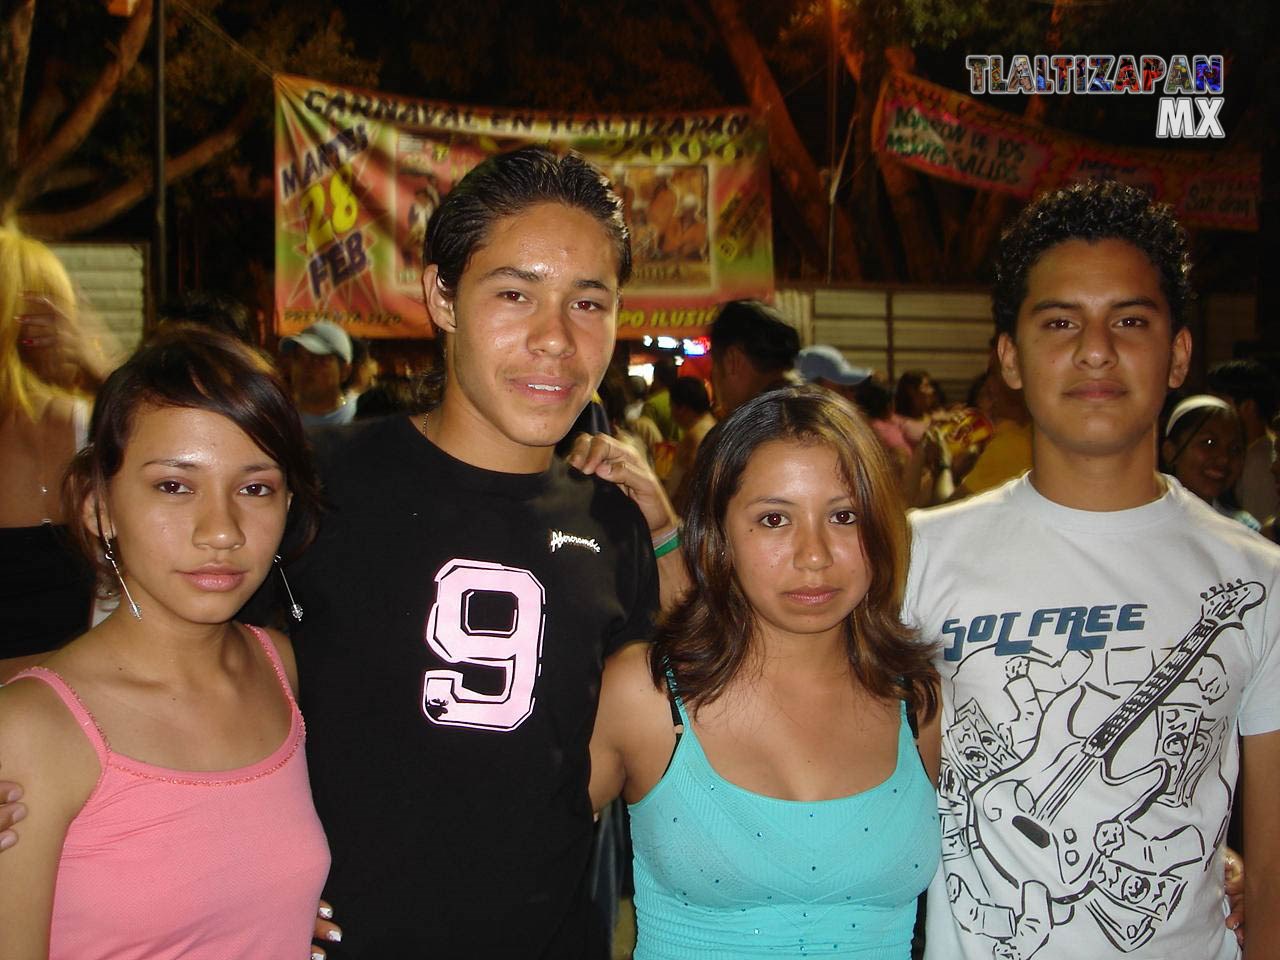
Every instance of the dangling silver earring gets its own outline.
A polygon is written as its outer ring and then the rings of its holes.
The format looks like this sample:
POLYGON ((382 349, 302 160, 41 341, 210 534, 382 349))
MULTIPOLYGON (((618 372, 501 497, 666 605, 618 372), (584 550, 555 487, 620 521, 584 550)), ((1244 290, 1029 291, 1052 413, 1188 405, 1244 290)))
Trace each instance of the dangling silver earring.
POLYGON ((111 565, 120 584, 124 596, 128 602, 129 608, 134 618, 138 620, 143 618, 139 607, 133 599, 123 578, 109 541, 104 538, 104 557, 111 565))
POLYGON ((289 598, 290 604, 289 611, 294 620, 300 622, 303 617, 303 607, 297 603, 293 595, 283 568, 281 564, 281 557, 276 554, 274 560, 289 598))

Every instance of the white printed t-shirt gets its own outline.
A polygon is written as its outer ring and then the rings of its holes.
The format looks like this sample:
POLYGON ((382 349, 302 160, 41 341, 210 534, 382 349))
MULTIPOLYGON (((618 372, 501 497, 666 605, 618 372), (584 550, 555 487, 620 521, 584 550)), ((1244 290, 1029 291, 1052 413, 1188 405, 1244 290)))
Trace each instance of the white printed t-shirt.
POLYGON ((928 960, 1237 957, 1235 938, 1223 923, 1222 853, 1239 764, 1237 736, 1280 730, 1280 608, 1270 603, 1280 570, 1280 551, 1247 528, 1216 513, 1173 479, 1161 499, 1131 510, 1087 513, 1042 498, 1026 475, 986 494, 944 508, 913 513, 912 559, 903 618, 940 646, 936 661, 942 677, 942 763, 939 799, 944 857, 929 892, 926 956, 928 960))

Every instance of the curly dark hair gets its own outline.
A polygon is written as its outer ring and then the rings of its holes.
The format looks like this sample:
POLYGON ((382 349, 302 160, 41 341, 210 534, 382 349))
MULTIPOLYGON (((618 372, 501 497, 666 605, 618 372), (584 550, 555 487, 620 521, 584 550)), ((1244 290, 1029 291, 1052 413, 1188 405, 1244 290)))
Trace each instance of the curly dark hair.
POLYGON ((909 709, 928 720, 938 708, 938 675, 932 663, 933 646, 919 641, 899 617, 909 557, 909 531, 893 467, 870 426, 848 401, 820 387, 798 386, 767 392, 744 404, 711 431, 698 449, 681 547, 693 585, 675 609, 663 619, 649 654, 654 683, 664 687, 666 670, 671 669, 683 698, 696 709, 715 700, 748 662, 757 637, 756 615, 738 581, 725 524, 726 512, 753 455, 764 444, 778 440, 825 445, 834 450, 857 516, 871 577, 869 588, 846 621, 846 651, 854 678, 876 697, 905 699, 909 709))
POLYGON ((1015 337, 1018 312, 1027 293, 1026 282, 1030 270, 1047 250, 1067 240, 1078 239, 1091 243, 1106 239, 1125 240, 1144 252, 1159 273, 1162 290, 1169 304, 1174 333, 1186 324, 1185 310, 1193 295, 1190 280, 1191 263, 1188 237, 1167 204, 1155 203, 1143 190, 1113 181, 1094 180, 1078 183, 1041 196, 1025 208, 1002 233, 994 267, 993 308, 996 332, 1015 337))

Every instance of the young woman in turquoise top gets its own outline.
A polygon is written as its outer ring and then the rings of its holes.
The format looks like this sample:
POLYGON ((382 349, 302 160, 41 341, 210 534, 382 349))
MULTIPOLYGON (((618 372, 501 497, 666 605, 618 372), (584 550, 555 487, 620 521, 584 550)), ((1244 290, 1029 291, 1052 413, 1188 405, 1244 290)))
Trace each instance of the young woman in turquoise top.
POLYGON ((908 558, 908 533, 892 467, 866 422, 843 400, 817 388, 791 388, 765 394, 738 409, 706 438, 698 455, 682 545, 693 586, 662 626, 655 644, 625 648, 607 663, 592 750, 591 797, 597 809, 620 792, 630 805, 636 874, 637 960, 821 954, 904 960, 909 956, 916 901, 937 867, 940 843, 933 783, 938 766, 937 683, 928 646, 915 642, 898 617, 908 558), (919 719, 918 759, 907 716, 919 719))

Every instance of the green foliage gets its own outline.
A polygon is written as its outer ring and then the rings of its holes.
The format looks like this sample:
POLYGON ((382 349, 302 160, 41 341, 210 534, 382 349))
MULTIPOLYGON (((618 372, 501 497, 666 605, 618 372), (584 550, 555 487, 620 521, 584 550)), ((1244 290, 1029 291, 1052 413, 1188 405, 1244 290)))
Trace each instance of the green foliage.
MULTIPOLYGON (((357 54, 339 13, 305 0, 274 0, 267 15, 256 0, 171 0, 167 5, 165 49, 166 136, 171 157, 227 126, 245 103, 253 105, 255 123, 269 127, 272 105, 269 70, 295 72, 339 82, 377 85, 378 61, 357 54)), ((91 89, 104 67, 112 61, 125 20, 107 15, 102 0, 65 0, 38 5, 24 102, 30 108, 48 81, 56 87, 68 111, 91 89)), ((124 76, 113 100, 80 148, 66 161, 96 170, 94 182, 67 195, 40 198, 35 206, 65 208, 150 169, 154 122, 154 53, 149 43, 132 71, 124 76)), ((199 179, 173 187, 178 204, 186 202, 186 190, 207 191, 212 184, 199 179)))

